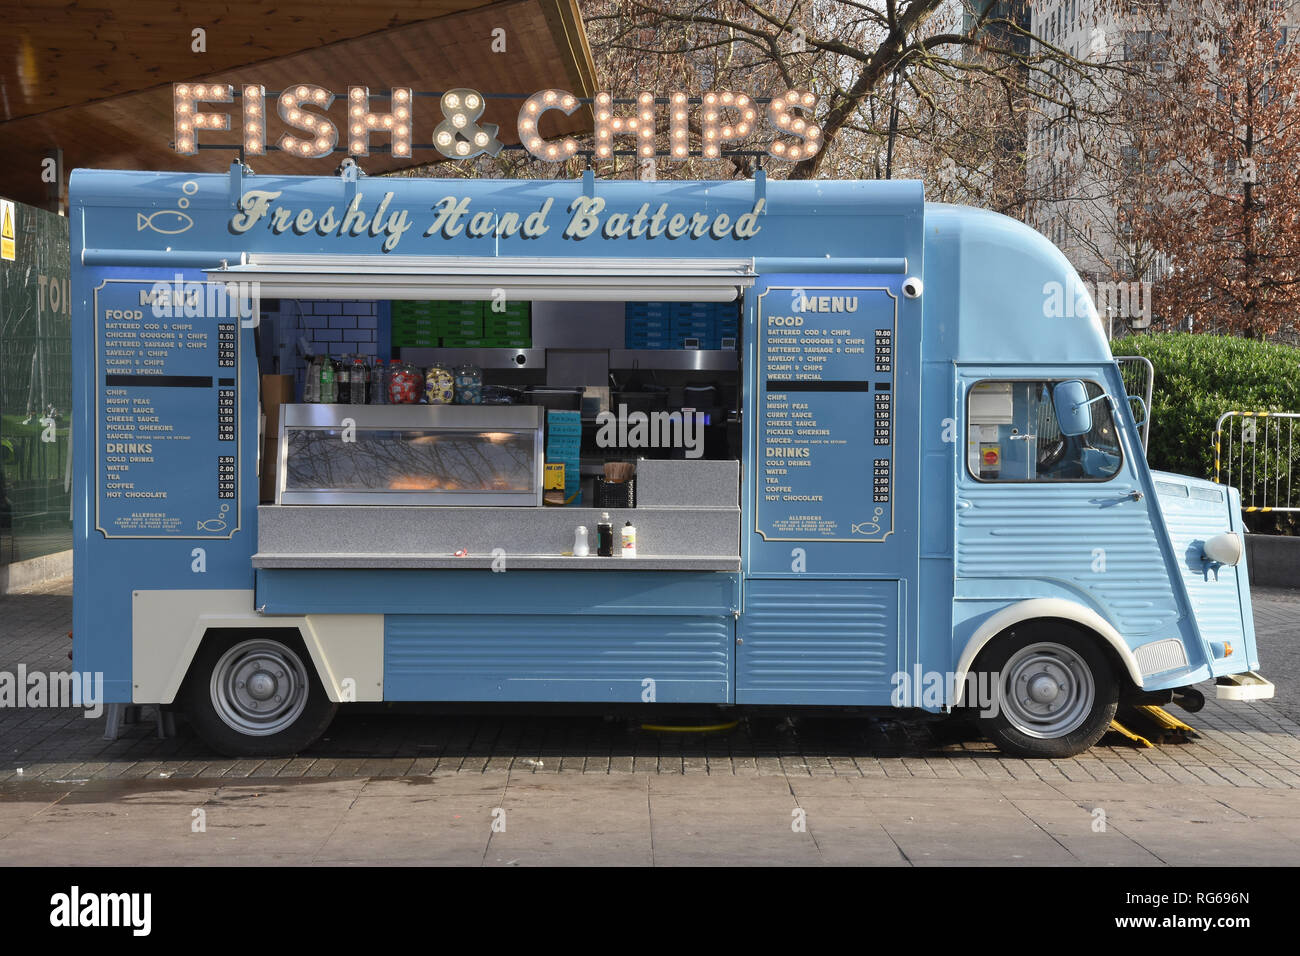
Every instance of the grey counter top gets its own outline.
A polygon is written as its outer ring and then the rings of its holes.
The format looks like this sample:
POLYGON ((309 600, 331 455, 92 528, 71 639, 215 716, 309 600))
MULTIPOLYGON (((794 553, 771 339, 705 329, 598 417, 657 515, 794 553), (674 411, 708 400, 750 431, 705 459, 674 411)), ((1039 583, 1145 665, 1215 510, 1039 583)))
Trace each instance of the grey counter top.
MULTIPOLYGON (((273 553, 259 552, 252 557, 253 567, 265 569, 296 568, 435 568, 490 569, 495 559, 489 554, 471 554, 461 558, 446 554, 414 553, 273 553)), ((658 570, 739 572, 740 556, 714 555, 659 556, 651 555, 630 559, 619 557, 577 557, 561 555, 505 554, 505 570, 518 569, 635 571, 658 570)))
POLYGON ((573 549, 578 525, 588 528, 588 542, 594 553, 601 510, 582 508, 541 508, 336 505, 332 506, 261 506, 258 510, 258 548, 253 564, 258 567, 367 567, 464 567, 476 558, 455 558, 452 554, 463 549, 488 564, 497 548, 532 567, 578 567, 577 561, 622 561, 647 569, 651 560, 668 562, 663 567, 678 567, 683 560, 707 561, 718 570, 735 570, 739 566, 741 513, 739 507, 609 509, 617 549, 624 523, 631 520, 637 528, 638 559, 562 558, 573 549))

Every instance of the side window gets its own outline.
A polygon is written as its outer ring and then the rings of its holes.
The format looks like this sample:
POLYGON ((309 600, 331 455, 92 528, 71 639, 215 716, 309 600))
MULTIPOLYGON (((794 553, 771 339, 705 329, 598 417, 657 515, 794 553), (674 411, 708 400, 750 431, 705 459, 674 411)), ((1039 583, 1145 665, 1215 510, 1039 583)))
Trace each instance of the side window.
MULTIPOLYGON (((1060 381, 986 380, 972 385, 967 399, 967 466, 970 474, 978 480, 995 482, 1056 481, 1105 481, 1119 472, 1123 456, 1108 400, 1090 404, 1092 429, 1079 437, 1062 435, 1053 406, 1053 391, 1060 381)), ((1095 382, 1085 382, 1089 399, 1102 395, 1103 389, 1095 382)))

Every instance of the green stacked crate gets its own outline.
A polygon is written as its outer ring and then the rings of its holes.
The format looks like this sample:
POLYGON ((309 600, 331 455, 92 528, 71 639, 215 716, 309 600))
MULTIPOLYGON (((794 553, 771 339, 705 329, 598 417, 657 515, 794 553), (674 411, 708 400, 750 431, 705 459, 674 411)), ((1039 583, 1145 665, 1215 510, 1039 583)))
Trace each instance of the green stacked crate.
POLYGON ((476 320, 481 322, 484 314, 484 303, 480 301, 444 301, 431 303, 431 313, 435 318, 448 320, 455 319, 476 320))
POLYGON ((484 303, 480 301, 447 301, 435 303, 434 315, 436 322, 436 331, 443 340, 443 347, 480 347, 475 345, 468 345, 463 342, 481 340, 483 336, 483 315, 484 303))
POLYGON ((435 302, 398 300, 391 303, 391 337, 393 347, 437 347, 439 343, 439 334, 434 313, 435 302))
POLYGON ((436 321, 436 330, 439 335, 446 337, 471 338, 481 338, 484 334, 484 327, 481 319, 441 319, 436 321))
POLYGON ((454 301, 396 301, 392 303, 392 340, 394 346, 461 348, 532 348, 531 302, 510 302, 499 308, 493 308, 493 304, 479 301, 458 300, 454 301))
POLYGON ((392 319, 425 318, 432 317, 435 303, 430 301, 392 300, 390 313, 392 319))
POLYGON ((490 303, 484 314, 484 334, 489 343, 486 347, 503 348, 532 348, 531 325, 531 303, 508 303, 502 311, 495 311, 490 303))

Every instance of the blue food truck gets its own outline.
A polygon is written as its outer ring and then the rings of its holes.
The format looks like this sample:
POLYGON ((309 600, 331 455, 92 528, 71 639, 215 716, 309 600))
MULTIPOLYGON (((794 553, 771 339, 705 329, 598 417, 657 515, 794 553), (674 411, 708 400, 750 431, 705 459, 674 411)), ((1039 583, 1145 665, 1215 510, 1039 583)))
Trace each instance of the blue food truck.
POLYGON ((103 674, 108 702, 179 706, 211 747, 230 754, 281 755, 309 746, 343 705, 376 701, 559 702, 646 707, 968 709, 1000 749, 1029 757, 1077 754, 1101 738, 1121 701, 1196 700, 1195 684, 1214 680, 1218 696, 1246 700, 1273 694, 1258 668, 1237 491, 1148 468, 1139 431, 1144 413, 1129 397, 1090 298, 1053 311, 1052 295, 1082 287, 1066 257, 1032 228, 988 211, 926 203, 919 182, 676 182, 366 178, 346 163, 335 176, 257 176, 236 162, 227 174, 77 170, 71 178, 75 396, 75 668, 103 674), (357 351, 365 375, 389 382, 346 404, 322 380, 351 373, 337 358, 357 351), (598 553, 634 527, 635 548, 598 553))

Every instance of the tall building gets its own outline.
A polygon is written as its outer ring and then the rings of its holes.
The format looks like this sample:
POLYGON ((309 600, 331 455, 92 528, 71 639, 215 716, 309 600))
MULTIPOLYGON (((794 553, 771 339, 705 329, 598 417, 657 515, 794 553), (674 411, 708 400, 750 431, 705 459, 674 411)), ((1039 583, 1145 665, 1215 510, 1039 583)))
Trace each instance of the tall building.
MULTIPOLYGON (((1170 266, 1160 251, 1144 247, 1132 240, 1128 224, 1142 215, 1142 199, 1123 187, 1144 159, 1121 128, 1066 120, 1065 107, 1048 104, 1028 124, 1027 166, 1031 201, 1030 222, 1063 250, 1084 277, 1095 282, 1154 280, 1170 266)), ((1121 6, 1110 0, 1046 0, 1032 8, 1033 53, 1047 53, 1049 47, 1081 61, 1137 64, 1154 76, 1165 70, 1172 24, 1187 25, 1188 10, 1146 0, 1134 0, 1121 6)), ((1061 85, 1054 91, 1058 97, 1098 97, 1097 89, 1057 64, 1049 72, 1061 85)), ((1270 0, 1270 11, 1287 21, 1300 22, 1300 4, 1292 0, 1270 0)), ((1295 42, 1296 27, 1282 30, 1287 42, 1295 42)), ((1105 99, 1093 99, 1089 105, 1106 108, 1105 99)))
MULTIPOLYGON (((1106 157, 1101 135, 1089 136, 1087 130, 1066 121, 1066 107, 1047 102, 1028 124, 1027 166, 1031 197, 1031 223, 1060 247, 1085 278, 1109 277, 1122 269, 1125 257, 1119 241, 1118 210, 1111 196, 1113 184, 1105 173, 1121 169, 1122 156, 1106 157)), ((1108 4, 1098 4, 1096 0, 1049 0, 1032 8, 1033 53, 1048 54, 1052 49, 1077 60, 1098 62, 1117 59, 1122 53, 1126 28, 1108 4)), ((1059 83, 1058 95, 1081 96, 1091 92, 1061 64, 1055 62, 1047 67, 1050 78, 1042 79, 1042 86, 1059 83)))

